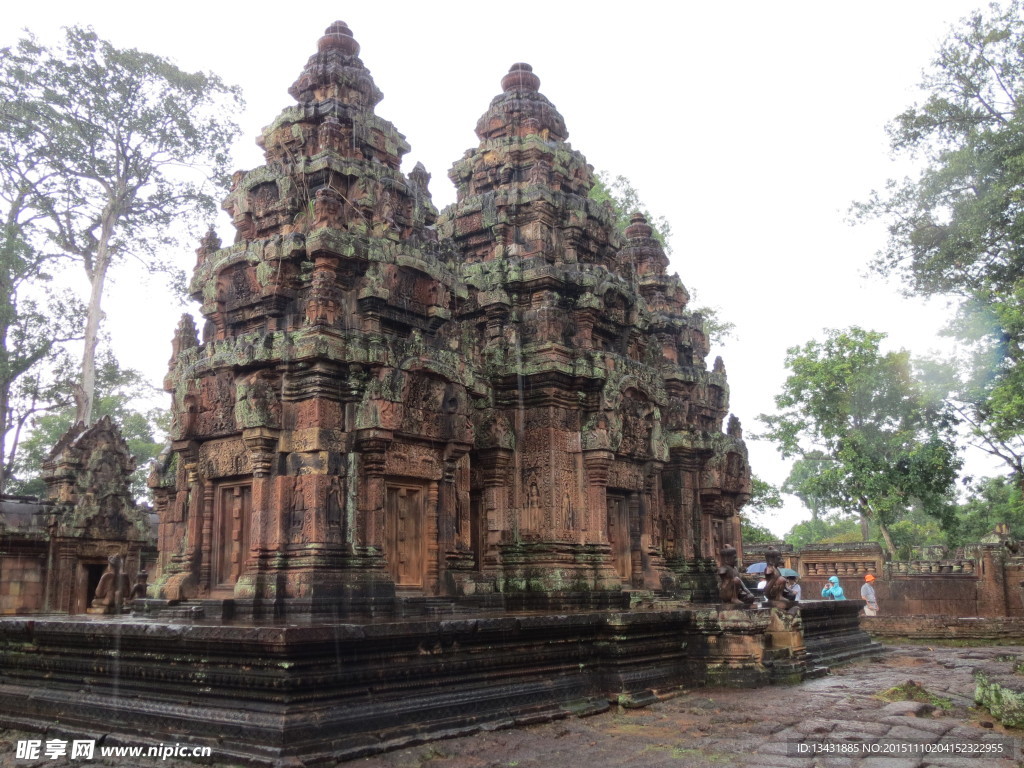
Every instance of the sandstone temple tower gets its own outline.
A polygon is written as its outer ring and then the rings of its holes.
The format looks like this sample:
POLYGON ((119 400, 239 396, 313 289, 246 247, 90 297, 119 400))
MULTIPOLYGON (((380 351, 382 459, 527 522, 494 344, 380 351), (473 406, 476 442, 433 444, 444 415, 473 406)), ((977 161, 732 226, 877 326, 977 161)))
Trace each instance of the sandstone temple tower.
POLYGON ((226 248, 210 233, 200 246, 191 288, 206 321, 201 334, 186 315, 175 334, 167 387, 174 395, 172 442, 151 480, 161 521, 159 572, 150 580, 152 596, 232 598, 246 605, 316 611, 399 595, 494 596, 594 605, 614 603, 628 589, 665 589, 695 597, 719 545, 739 542, 738 510, 749 496, 749 470, 738 421, 723 432, 729 393, 721 360, 707 370, 708 345, 700 316, 686 311, 688 295, 643 216, 619 233, 609 208, 587 198, 595 177, 585 158, 568 144, 564 122, 527 64, 514 64, 476 128, 479 141, 450 171, 459 199, 439 217, 430 199, 426 169, 399 170, 409 146, 394 126, 373 113, 381 98, 348 28, 340 21, 330 26, 290 93, 296 100, 261 135, 266 165, 237 175, 225 204, 238 234, 226 248))

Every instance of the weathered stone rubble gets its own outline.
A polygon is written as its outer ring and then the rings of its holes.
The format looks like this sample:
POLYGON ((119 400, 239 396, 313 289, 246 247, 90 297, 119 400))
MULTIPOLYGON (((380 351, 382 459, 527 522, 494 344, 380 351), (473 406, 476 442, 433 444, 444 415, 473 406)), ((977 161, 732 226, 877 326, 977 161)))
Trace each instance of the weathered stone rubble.
POLYGON ((201 336, 187 315, 175 334, 167 387, 175 396, 171 447, 151 479, 161 523, 159 570, 149 594, 163 598, 226 597, 262 604, 323 606, 402 594, 467 596, 497 594, 608 603, 630 588, 671 589, 688 598, 714 591, 713 554, 726 542, 740 543, 737 510, 749 496, 749 471, 738 421, 722 432, 729 394, 721 359, 707 370, 708 343, 701 316, 687 311, 688 294, 642 216, 618 233, 610 208, 587 198, 596 178, 583 156, 568 144, 563 117, 539 91, 539 79, 527 64, 514 64, 476 128, 480 141, 449 173, 458 188, 458 201, 438 218, 422 164, 405 176, 399 166, 410 145, 392 124, 373 114, 381 97, 345 23, 331 24, 290 93, 297 101, 262 132, 266 165, 237 175, 225 204, 238 234, 227 248, 211 233, 202 243, 190 288, 206 320, 201 336))

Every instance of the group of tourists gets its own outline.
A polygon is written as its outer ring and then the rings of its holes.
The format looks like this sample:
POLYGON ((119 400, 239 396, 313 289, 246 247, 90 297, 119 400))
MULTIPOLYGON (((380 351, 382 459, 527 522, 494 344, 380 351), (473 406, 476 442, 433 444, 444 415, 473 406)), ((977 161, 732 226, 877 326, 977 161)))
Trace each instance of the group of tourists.
MULTIPOLYGON (((864 610, 865 616, 876 616, 878 612, 878 603, 873 584, 876 577, 872 574, 867 574, 860 590, 860 596, 866 603, 864 610)), ((823 598, 835 600, 847 600, 846 596, 837 576, 831 576, 827 584, 822 590, 821 594, 823 598)))

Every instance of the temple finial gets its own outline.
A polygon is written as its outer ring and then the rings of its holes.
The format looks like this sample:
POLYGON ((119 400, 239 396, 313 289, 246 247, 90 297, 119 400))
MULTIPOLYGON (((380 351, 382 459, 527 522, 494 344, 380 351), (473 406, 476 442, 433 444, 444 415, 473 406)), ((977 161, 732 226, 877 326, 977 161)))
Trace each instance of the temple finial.
POLYGON ((516 90, 539 91, 540 81, 539 77, 533 73, 532 68, 529 64, 520 62, 512 65, 509 71, 501 80, 501 86, 504 92, 516 90))

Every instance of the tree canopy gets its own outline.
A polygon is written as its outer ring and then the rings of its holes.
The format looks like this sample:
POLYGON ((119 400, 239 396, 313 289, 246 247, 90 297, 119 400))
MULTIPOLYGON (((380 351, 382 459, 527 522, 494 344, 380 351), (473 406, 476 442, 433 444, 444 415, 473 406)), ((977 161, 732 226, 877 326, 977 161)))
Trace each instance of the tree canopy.
POLYGON ((777 541, 779 537, 770 531, 765 524, 765 519, 771 516, 774 511, 782 508, 783 504, 779 489, 770 483, 756 476, 751 476, 751 496, 740 512, 742 541, 749 543, 777 541))
POLYGON ((963 19, 940 47, 920 86, 927 98, 904 111, 888 126, 892 153, 916 159, 923 166, 918 176, 894 181, 855 208, 862 217, 879 217, 888 223, 889 241, 873 265, 881 273, 901 276, 909 292, 923 296, 948 296, 957 299, 959 311, 949 330, 969 346, 953 377, 953 398, 978 447, 1005 461, 1019 476, 1024 463, 1024 243, 1024 19, 1020 0, 1011 0, 1002 5, 994 4, 963 19))
POLYGON ((775 442, 783 456, 805 458, 804 472, 790 477, 793 491, 802 497, 815 499, 822 507, 860 515, 863 521, 875 523, 890 554, 896 550, 888 530, 914 506, 939 519, 948 516, 960 462, 953 443, 954 422, 944 405, 914 379, 909 353, 903 351, 882 353, 881 346, 885 334, 854 328, 828 331, 823 341, 814 340, 787 351, 786 365, 790 372, 781 394, 774 399, 779 412, 758 417, 768 428, 763 436, 775 442))
MULTIPOLYGON (((142 412, 134 405, 152 393, 153 388, 138 371, 122 368, 109 350, 101 350, 97 374, 96 417, 110 416, 117 424, 136 462, 136 470, 132 478, 132 493, 139 499, 145 498, 148 492, 146 485, 150 460, 155 458, 163 448, 170 417, 165 409, 154 408, 142 412)), ((76 410, 72 397, 51 394, 47 406, 31 413, 31 431, 21 444, 11 464, 10 493, 45 496, 45 486, 40 475, 41 465, 57 442, 76 421, 76 410)), ((59 372, 54 381, 59 385, 61 378, 59 372)))
POLYGON ((133 49, 117 49, 88 28, 70 27, 58 48, 48 48, 31 36, 0 52, 0 145, 8 150, 3 160, 15 163, 16 190, 30 213, 34 231, 18 233, 21 240, 79 261, 91 288, 85 326, 81 381, 77 387, 78 419, 87 422, 91 419, 103 294, 110 268, 131 256, 153 271, 170 268, 160 249, 176 244, 181 225, 216 210, 217 189, 226 186, 230 145, 239 131, 230 116, 240 103, 238 92, 211 74, 184 72, 166 59, 133 49))

